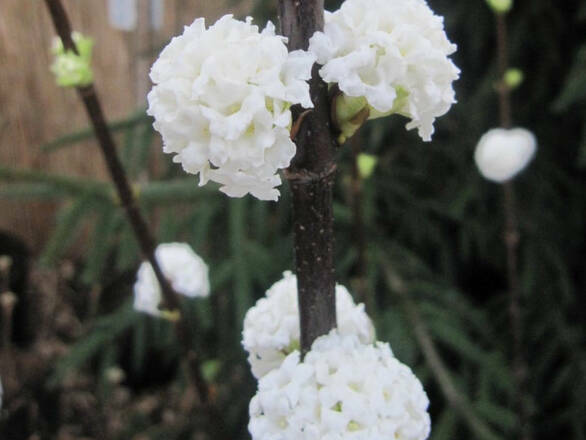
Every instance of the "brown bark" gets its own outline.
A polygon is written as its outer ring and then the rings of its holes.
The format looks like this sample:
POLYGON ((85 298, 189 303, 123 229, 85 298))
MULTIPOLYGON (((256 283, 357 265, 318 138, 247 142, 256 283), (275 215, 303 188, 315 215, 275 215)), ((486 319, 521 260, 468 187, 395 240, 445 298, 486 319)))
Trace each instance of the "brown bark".
MULTIPOLYGON (((140 211, 125 171, 119 158, 114 140, 103 113, 100 101, 93 85, 78 88, 78 92, 93 126, 100 147, 112 179, 115 185, 121 203, 125 210, 144 257, 150 262, 160 284, 164 303, 167 308, 179 310, 181 305, 179 297, 163 274, 155 257, 155 250, 156 242, 150 231, 146 222, 140 211)), ((198 392, 201 403, 207 406, 209 398, 208 388, 201 373, 197 356, 193 349, 193 344, 191 333, 182 318, 176 324, 176 331, 178 339, 182 346, 192 381, 198 392)), ((60 0, 45 0, 56 30, 66 49, 79 53, 71 36, 72 31, 68 17, 60 0)))
MULTIPOLYGON (((513 375, 516 387, 515 408, 519 418, 520 440, 529 440, 533 439, 531 424, 531 410, 526 399, 527 389, 526 376, 528 368, 523 351, 523 321, 518 269, 518 246, 520 234, 519 230, 515 200, 515 193, 512 181, 503 183, 503 207, 505 218, 504 242, 506 249, 507 273, 509 296, 509 316, 512 341, 512 353, 513 375)), ((498 87, 500 124, 503 128, 510 129, 512 125, 512 113, 510 99, 510 88, 505 82, 505 76, 508 69, 508 41, 505 14, 496 14, 497 49, 499 80, 498 87)))
MULTIPOLYGON (((327 85, 318 77, 319 66, 314 65, 310 82, 310 93, 315 107, 312 112, 305 115, 295 138, 297 153, 286 173, 293 195, 295 255, 298 284, 301 337, 301 348, 304 355, 316 338, 327 333, 336 326, 335 289, 335 279, 333 255, 333 219, 332 198, 335 169, 334 155, 335 145, 330 122, 330 108, 327 85)), ((289 50, 307 49, 310 37, 317 31, 323 29, 324 17, 323 0, 279 0, 281 33, 289 39, 289 50)), ((294 112, 294 117, 298 117, 301 111, 298 107, 294 112)))

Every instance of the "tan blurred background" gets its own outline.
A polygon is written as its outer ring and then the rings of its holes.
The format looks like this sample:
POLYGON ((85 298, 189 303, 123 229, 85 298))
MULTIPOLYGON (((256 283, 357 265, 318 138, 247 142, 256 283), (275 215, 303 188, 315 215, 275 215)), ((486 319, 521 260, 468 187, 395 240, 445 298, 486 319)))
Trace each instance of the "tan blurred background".
MULTIPOLYGON (((57 137, 88 126, 84 111, 74 91, 57 88, 49 69, 51 59, 49 50, 54 34, 53 28, 43 2, 28 0, 2 0, 0 4, 0 164, 5 166, 29 168, 58 173, 103 179, 107 177, 104 165, 96 145, 90 142, 48 154, 41 151, 40 146, 57 137)), ((251 0, 164 0, 163 27, 157 30, 151 29, 149 17, 149 0, 138 0, 137 28, 131 32, 114 29, 109 23, 107 0, 63 0, 71 19, 73 28, 95 39, 94 59, 95 84, 103 102, 105 112, 110 121, 128 116, 132 111, 143 104, 149 87, 148 70, 153 60, 153 49, 160 48, 175 34, 180 33, 183 25, 191 23, 196 17, 205 16, 209 25, 225 12, 243 16, 250 8, 251 0)), ((47 204, 0 201, 0 230, 21 237, 35 253, 40 249, 54 225, 54 206, 47 204)))

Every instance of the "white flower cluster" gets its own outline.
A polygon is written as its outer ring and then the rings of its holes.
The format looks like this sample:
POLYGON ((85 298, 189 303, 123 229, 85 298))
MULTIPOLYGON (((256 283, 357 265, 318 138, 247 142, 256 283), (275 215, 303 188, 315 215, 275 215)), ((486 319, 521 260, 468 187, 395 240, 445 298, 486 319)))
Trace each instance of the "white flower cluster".
MULTIPOLYGON (((297 289, 297 277, 290 272, 285 272, 284 277, 273 285, 266 293, 266 297, 262 298, 247 313, 244 320, 243 338, 242 345, 249 354, 248 358, 254 377, 260 378, 272 370, 278 368, 288 354, 299 348, 300 334, 297 289)), ((374 328, 370 319, 366 313, 363 304, 356 305, 347 289, 340 285, 336 285, 336 308, 339 332, 343 335, 350 334, 355 335, 361 342, 366 344, 374 342, 374 328)))
POLYGON ((501 183, 510 180, 526 167, 535 155, 537 144, 535 135, 526 129, 520 128, 508 129, 496 128, 490 130, 482 136, 475 150, 474 158, 480 172, 486 179, 501 183))
MULTIPOLYGON (((190 297, 208 297, 210 290, 208 271, 208 267, 201 257, 196 254, 187 243, 165 243, 158 246, 155 252, 155 257, 160 266, 163 273, 177 293, 190 297)), ((134 308, 138 311, 144 312, 159 317, 164 315, 159 306, 162 298, 161 289, 151 264, 143 261, 137 273, 137 278, 134 288, 134 308)))
POLYGON ((407 129, 418 128, 419 134, 425 141, 429 141, 434 130, 433 125, 435 118, 445 114, 455 101, 452 82, 459 77, 459 70, 448 57, 457 49, 446 37, 442 17, 436 16, 424 0, 346 0, 338 11, 331 13, 326 11, 324 32, 318 32, 311 38, 309 50, 317 56, 317 62, 323 65, 319 73, 327 83, 337 83, 340 90, 347 96, 365 98, 371 109, 371 118, 394 113, 398 113, 410 118, 407 129))
POLYGON ((297 351, 289 355, 280 367, 260 379, 257 393, 250 402, 250 418, 249 429, 253 440, 346 440, 384 440, 388 439, 405 440, 425 440, 430 433, 430 419, 427 409, 429 402, 421 384, 409 368, 394 357, 388 344, 379 343, 367 345, 361 343, 355 335, 340 336, 335 330, 329 334, 317 339, 301 363, 297 351))
POLYGON ((280 192, 274 188, 282 183, 276 171, 288 166, 296 150, 289 133, 292 120, 290 109, 291 104, 300 104, 307 108, 313 107, 307 82, 316 57, 304 51, 287 52, 286 38, 276 35, 274 27, 270 21, 261 33, 248 17, 244 23, 227 14, 206 30, 203 18, 196 20, 166 46, 152 67, 150 77, 155 85, 148 96, 148 114, 155 118, 154 128, 162 134, 165 152, 175 154, 174 161, 181 163, 185 171, 200 175, 200 186, 211 180, 223 185, 220 189, 231 197, 241 197, 248 193, 262 200, 277 200, 280 192))

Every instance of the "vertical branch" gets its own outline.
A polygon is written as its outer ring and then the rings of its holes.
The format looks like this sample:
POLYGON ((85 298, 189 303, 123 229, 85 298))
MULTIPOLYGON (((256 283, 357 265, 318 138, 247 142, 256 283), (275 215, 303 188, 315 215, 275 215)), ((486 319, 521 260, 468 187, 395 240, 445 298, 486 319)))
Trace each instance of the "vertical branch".
MULTIPOLYGON (((298 283, 301 336, 301 348, 303 354, 307 352, 316 338, 327 333, 336 326, 335 289, 335 279, 333 255, 333 207, 332 190, 335 173, 334 151, 335 146, 330 123, 330 112, 327 86, 320 78, 318 72, 319 66, 314 65, 310 82, 310 92, 315 108, 304 116, 296 136, 297 153, 286 175, 291 187, 293 197, 295 258, 298 283)), ((279 0, 279 6, 281 33, 289 39, 289 50, 308 49, 309 39, 315 32, 323 29, 324 19, 323 0, 279 0)), ((301 109, 295 109, 294 116, 298 117, 301 109)))
MULTIPOLYGON (((156 243, 140 210, 124 169, 117 154, 117 149, 111 132, 106 122, 100 101, 93 86, 91 85, 77 89, 93 127, 111 178, 115 185, 119 199, 124 208, 143 255, 150 263, 160 284, 164 303, 167 308, 178 310, 181 305, 178 295, 165 277, 155 257, 155 247, 156 243)), ((193 349, 193 342, 191 332, 182 318, 175 325, 176 334, 184 352, 184 360, 187 364, 190 378, 198 393, 200 401, 204 406, 209 406, 209 391, 202 375, 198 357, 193 349)), ((65 49, 78 53, 77 48, 71 36, 71 26, 65 10, 60 0, 45 0, 56 30, 63 43, 65 49)), ((216 425, 221 426, 220 417, 215 417, 216 425)))
POLYGON ((496 14, 497 45, 498 68, 499 76, 498 88, 499 100, 499 113, 501 126, 507 129, 511 128, 512 122, 510 99, 510 90, 504 80, 505 75, 508 69, 508 42, 506 22, 504 14, 496 14))
MULTIPOLYGON (((523 322, 519 284, 518 263, 518 255, 519 231, 513 183, 508 181, 503 184, 503 206, 505 217, 504 241, 506 248, 507 274, 509 295, 509 316, 512 341, 512 354, 513 374, 516 386, 515 405, 519 420, 521 440, 531 440, 530 409, 526 400, 526 381, 527 367, 523 352, 523 322)), ((511 129, 512 119, 510 97, 510 89, 504 80, 508 67, 508 44, 505 14, 496 14, 497 50, 499 78, 498 86, 500 123, 503 128, 511 129)))
MULTIPOLYGON (((92 84, 77 89, 93 127, 110 175, 116 187, 117 192, 140 246, 142 253, 152 266, 160 284, 166 306, 173 309, 178 309, 180 305, 178 297, 164 276, 154 255, 155 241, 149 230, 146 222, 140 211, 123 167, 119 159, 115 143, 104 116, 101 103, 92 84)), ((56 30, 66 50, 71 50, 78 55, 78 50, 71 36, 72 30, 67 14, 60 0, 45 0, 56 30)))

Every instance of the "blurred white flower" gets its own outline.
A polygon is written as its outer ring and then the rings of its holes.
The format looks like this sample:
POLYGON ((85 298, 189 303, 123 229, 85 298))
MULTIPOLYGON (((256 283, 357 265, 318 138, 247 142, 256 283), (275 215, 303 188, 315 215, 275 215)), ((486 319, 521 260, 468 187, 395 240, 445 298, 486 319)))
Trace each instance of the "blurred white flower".
POLYGON ((394 358, 388 343, 364 344, 354 335, 341 336, 334 330, 328 335, 318 338, 301 363, 298 350, 288 355, 280 367, 272 371, 259 380, 258 391, 251 401, 249 409, 250 415, 249 430, 253 440, 312 440, 316 439, 329 440, 380 440, 384 439, 407 440, 425 440, 430 433, 430 419, 427 409, 429 402, 421 384, 409 368, 394 358))
MULTIPOLYGON (((297 291, 297 277, 287 270, 282 279, 275 283, 266 293, 266 297, 259 299, 254 307, 247 312, 244 321, 242 345, 249 354, 248 358, 254 377, 260 378, 270 371, 278 367, 288 354, 299 348, 300 333, 297 291)), ((363 304, 356 305, 347 289, 340 285, 336 285, 336 308, 339 333, 356 335, 361 342, 370 343, 374 341, 374 328, 370 319, 366 313, 363 304)))
POLYGON ((434 130, 433 125, 435 118, 445 114, 455 101, 452 82, 459 77, 459 70, 448 57, 457 47, 448 40, 444 30, 443 18, 435 15, 424 0, 346 0, 338 11, 331 13, 326 11, 324 32, 318 32, 311 38, 309 50, 317 56, 318 63, 323 64, 320 74, 327 83, 337 83, 341 91, 348 97, 365 98, 370 108, 370 118, 396 113, 410 118, 407 129, 417 128, 423 140, 429 141, 434 130))
POLYGON ((499 128, 495 128, 490 130, 482 136, 475 150, 474 158, 480 172, 486 179, 501 183, 511 179, 526 167, 535 155, 537 144, 536 138, 532 132, 522 128, 507 129, 499 128))
POLYGON ((262 200, 277 200, 279 192, 275 187, 282 183, 277 171, 288 166, 296 150, 289 134, 292 116, 289 109, 292 104, 300 104, 307 108, 312 107, 308 83, 315 57, 304 51, 288 52, 285 38, 275 34, 274 26, 269 22, 261 33, 250 17, 244 23, 227 14, 206 30, 203 17, 186 27, 183 34, 172 39, 153 65, 150 75, 154 85, 148 96, 149 107, 147 112, 155 118, 154 128, 162 134, 165 152, 175 154, 174 161, 181 163, 185 171, 200 175, 200 186, 211 180, 223 184, 220 190, 233 197, 241 197, 248 193, 262 200))
MULTIPOLYGON (((187 243, 165 243, 158 246, 155 252, 156 259, 160 266, 163 273, 177 293, 190 297, 208 297, 210 290, 208 267, 201 257, 196 254, 187 243)), ((151 264, 147 262, 143 262, 138 270, 137 277, 134 287, 134 308, 138 311, 144 312, 156 316, 164 316, 159 307, 162 298, 161 289, 151 264)))

